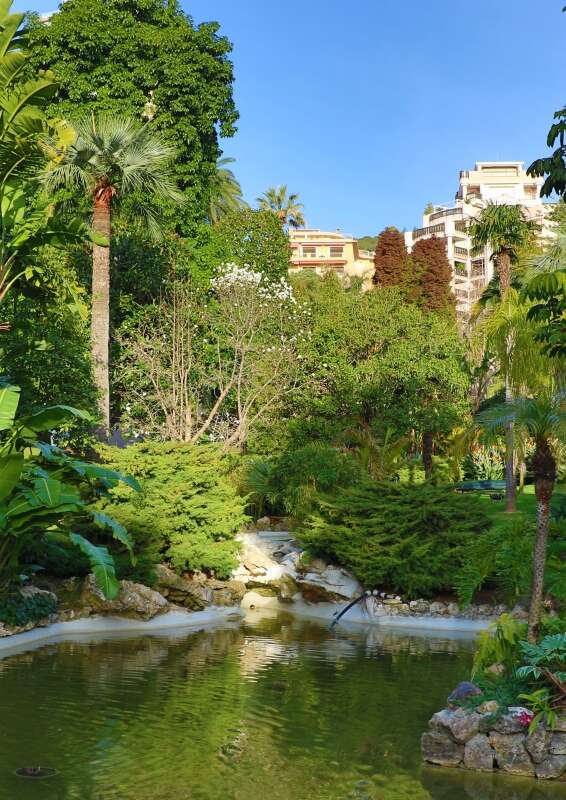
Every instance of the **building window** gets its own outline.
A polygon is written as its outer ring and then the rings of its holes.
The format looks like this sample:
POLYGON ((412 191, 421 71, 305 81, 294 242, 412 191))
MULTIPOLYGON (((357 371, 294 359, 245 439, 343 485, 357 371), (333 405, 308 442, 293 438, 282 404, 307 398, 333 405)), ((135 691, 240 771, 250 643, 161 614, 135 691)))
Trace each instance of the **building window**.
POLYGON ((335 259, 340 258, 340 260, 343 256, 343 247, 341 246, 330 246, 330 258, 334 258, 335 259))
POLYGON ((474 260, 472 263, 472 277, 482 276, 486 275, 485 274, 485 264, 482 258, 479 260, 474 260))
POLYGON ((302 250, 302 254, 304 258, 316 258, 317 254, 317 250, 316 246, 310 245, 303 245, 302 250))

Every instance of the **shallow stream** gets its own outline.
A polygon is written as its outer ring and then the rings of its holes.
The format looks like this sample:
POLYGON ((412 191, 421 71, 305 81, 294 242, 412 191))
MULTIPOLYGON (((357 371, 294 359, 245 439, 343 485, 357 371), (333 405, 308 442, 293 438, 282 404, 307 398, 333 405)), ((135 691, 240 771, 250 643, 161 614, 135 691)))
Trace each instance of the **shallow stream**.
POLYGON ((80 639, 48 645, 0 660, 0 800, 354 800, 534 800, 566 798, 566 786, 422 766, 418 741, 432 713, 442 707, 451 688, 468 676, 473 643, 458 635, 429 636, 391 629, 342 627, 331 632, 324 623, 301 621, 288 615, 258 616, 241 624, 198 633, 152 635, 142 638, 80 639), (14 770, 27 764, 57 769, 57 775, 45 779, 19 778, 14 770))

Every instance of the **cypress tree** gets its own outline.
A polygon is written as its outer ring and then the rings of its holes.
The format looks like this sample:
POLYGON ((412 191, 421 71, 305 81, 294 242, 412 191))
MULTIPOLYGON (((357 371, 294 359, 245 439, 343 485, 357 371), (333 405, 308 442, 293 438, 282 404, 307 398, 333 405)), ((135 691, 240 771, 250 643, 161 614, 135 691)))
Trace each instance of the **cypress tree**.
POLYGON ((381 286, 406 286, 409 268, 409 259, 403 234, 394 227, 388 227, 379 234, 375 249, 374 262, 375 268, 373 282, 381 286))
POLYGON ((455 303, 450 284, 452 276, 452 270, 446 254, 446 244, 444 239, 433 236, 427 239, 421 239, 415 243, 411 254, 416 280, 418 287, 416 301, 422 308, 432 311, 453 311, 455 303))

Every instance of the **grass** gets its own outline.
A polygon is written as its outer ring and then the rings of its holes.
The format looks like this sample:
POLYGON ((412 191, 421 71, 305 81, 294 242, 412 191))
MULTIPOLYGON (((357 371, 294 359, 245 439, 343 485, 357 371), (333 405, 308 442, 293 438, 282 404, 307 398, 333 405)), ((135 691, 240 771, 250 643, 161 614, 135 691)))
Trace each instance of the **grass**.
MULTIPOLYGON (((498 500, 492 500, 487 493, 482 493, 480 496, 485 512, 495 521, 508 520, 520 515, 524 515, 533 519, 536 517, 536 499, 533 485, 527 485, 522 492, 517 492, 517 513, 512 515, 505 512, 505 498, 498 500)), ((563 485, 557 485, 555 489, 555 494, 566 494, 566 487, 563 485)))

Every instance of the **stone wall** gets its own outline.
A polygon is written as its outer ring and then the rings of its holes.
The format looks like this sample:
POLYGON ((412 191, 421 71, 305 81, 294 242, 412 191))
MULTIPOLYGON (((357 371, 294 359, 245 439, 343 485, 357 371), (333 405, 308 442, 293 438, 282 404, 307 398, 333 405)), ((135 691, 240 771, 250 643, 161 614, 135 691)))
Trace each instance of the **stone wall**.
POLYGON ((506 713, 500 713, 496 702, 490 701, 473 710, 449 707, 435 714, 429 722, 429 731, 423 734, 421 741, 422 754, 425 761, 439 766, 456 767, 487 772, 498 770, 512 774, 545 779, 555 779, 566 781, 566 717, 559 718, 553 729, 549 729, 545 722, 541 722, 533 733, 529 733, 529 725, 533 716, 531 711, 521 707, 510 707, 506 713))

